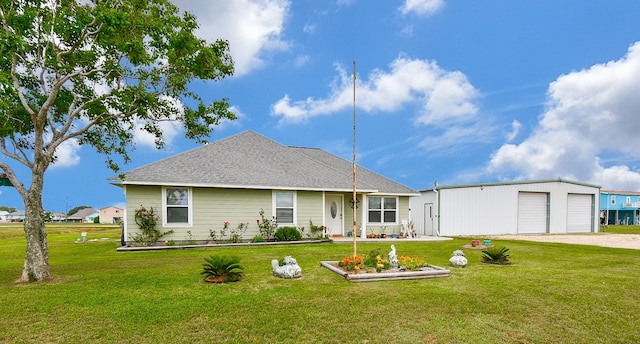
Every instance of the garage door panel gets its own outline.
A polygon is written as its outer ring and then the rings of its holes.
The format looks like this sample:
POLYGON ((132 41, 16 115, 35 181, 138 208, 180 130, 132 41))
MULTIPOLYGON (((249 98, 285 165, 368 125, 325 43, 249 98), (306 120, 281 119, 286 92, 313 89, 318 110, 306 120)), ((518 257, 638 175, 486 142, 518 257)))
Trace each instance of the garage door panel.
POLYGON ((521 192, 518 195, 518 227, 517 232, 523 234, 533 234, 548 233, 548 193, 543 193, 521 192))
POLYGON ((592 195, 588 194, 568 194, 567 203, 567 232, 577 233, 578 232, 593 232, 593 223, 594 217, 593 204, 594 200, 592 195))

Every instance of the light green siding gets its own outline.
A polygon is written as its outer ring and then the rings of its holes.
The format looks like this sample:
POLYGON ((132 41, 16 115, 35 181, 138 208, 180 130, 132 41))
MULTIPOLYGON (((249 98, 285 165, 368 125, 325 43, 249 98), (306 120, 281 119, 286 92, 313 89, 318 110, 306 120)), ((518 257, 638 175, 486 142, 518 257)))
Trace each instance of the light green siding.
MULTIPOLYGON (((220 236, 225 220, 230 222, 229 228, 236 228, 240 222, 248 223, 248 230, 242 235, 241 240, 249 240, 260 233, 256 221, 260 218, 259 211, 263 208, 266 219, 271 219, 273 214, 273 190, 235 189, 209 188, 191 188, 191 204, 192 224, 188 226, 163 226, 162 186, 145 186, 127 185, 125 190, 127 202, 126 207, 126 240, 130 240, 132 234, 137 233, 139 229, 135 222, 135 211, 142 206, 148 209, 152 208, 159 217, 158 228, 162 233, 173 229, 173 233, 162 238, 162 240, 173 240, 177 242, 192 241, 200 242, 210 240, 210 232, 214 231, 218 240, 228 239, 231 233, 228 228, 225 238, 220 236)), ((314 225, 324 225, 323 220, 325 215, 323 191, 296 191, 296 226, 305 228, 303 235, 308 235, 310 228, 309 220, 313 221, 314 225)), ((387 225, 386 233, 400 233, 400 220, 409 218, 409 197, 399 197, 398 212, 398 223, 394 225, 387 225)), ((380 226, 366 226, 366 208, 359 193, 358 198, 360 202, 356 215, 356 220, 358 232, 363 228, 367 234, 371 232, 380 233, 380 226)), ((353 213, 350 207, 351 193, 343 193, 344 234, 353 231, 353 213)))
POLYGON ((309 221, 312 220, 314 225, 321 225, 323 220, 323 192, 299 191, 297 194, 297 226, 305 228, 304 235, 309 234, 310 229, 310 225, 309 221))

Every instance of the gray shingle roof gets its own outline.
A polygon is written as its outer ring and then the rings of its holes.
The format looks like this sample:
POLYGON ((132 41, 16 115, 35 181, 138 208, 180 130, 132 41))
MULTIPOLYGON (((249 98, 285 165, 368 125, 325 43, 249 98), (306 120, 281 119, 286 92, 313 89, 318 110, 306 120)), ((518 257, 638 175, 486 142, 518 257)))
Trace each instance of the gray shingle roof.
MULTIPOLYGON (((241 133, 124 173, 125 179, 119 184, 148 185, 168 185, 239 188, 345 191, 350 191, 353 187, 353 163, 317 148, 287 147, 252 131, 246 131, 241 133)), ((357 191, 362 192, 374 192, 388 194, 418 194, 414 190, 364 168, 357 167, 357 191)))

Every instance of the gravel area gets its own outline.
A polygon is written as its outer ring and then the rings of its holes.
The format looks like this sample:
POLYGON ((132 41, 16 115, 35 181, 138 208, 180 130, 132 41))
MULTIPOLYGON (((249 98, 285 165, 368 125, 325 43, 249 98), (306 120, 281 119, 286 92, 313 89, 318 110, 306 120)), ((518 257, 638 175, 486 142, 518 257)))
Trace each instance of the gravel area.
POLYGON ((587 234, 557 234, 535 235, 509 235, 493 236, 492 239, 517 240, 522 240, 542 242, 549 242, 573 244, 589 245, 598 246, 618 248, 636 249, 640 250, 640 235, 634 234, 619 234, 597 233, 591 233, 587 234))

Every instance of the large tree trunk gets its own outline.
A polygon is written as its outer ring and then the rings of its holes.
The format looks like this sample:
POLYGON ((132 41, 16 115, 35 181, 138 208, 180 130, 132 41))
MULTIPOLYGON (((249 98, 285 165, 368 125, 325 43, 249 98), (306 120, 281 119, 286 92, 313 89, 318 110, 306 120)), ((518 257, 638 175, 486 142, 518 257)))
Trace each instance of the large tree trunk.
POLYGON ((44 218, 44 211, 42 205, 42 188, 37 186, 39 181, 41 185, 41 177, 40 180, 35 180, 32 184, 32 188, 26 193, 27 197, 24 197, 25 215, 24 229, 26 241, 26 253, 22 275, 18 282, 32 282, 44 279, 50 277, 49 256, 48 250, 47 233, 44 218))

